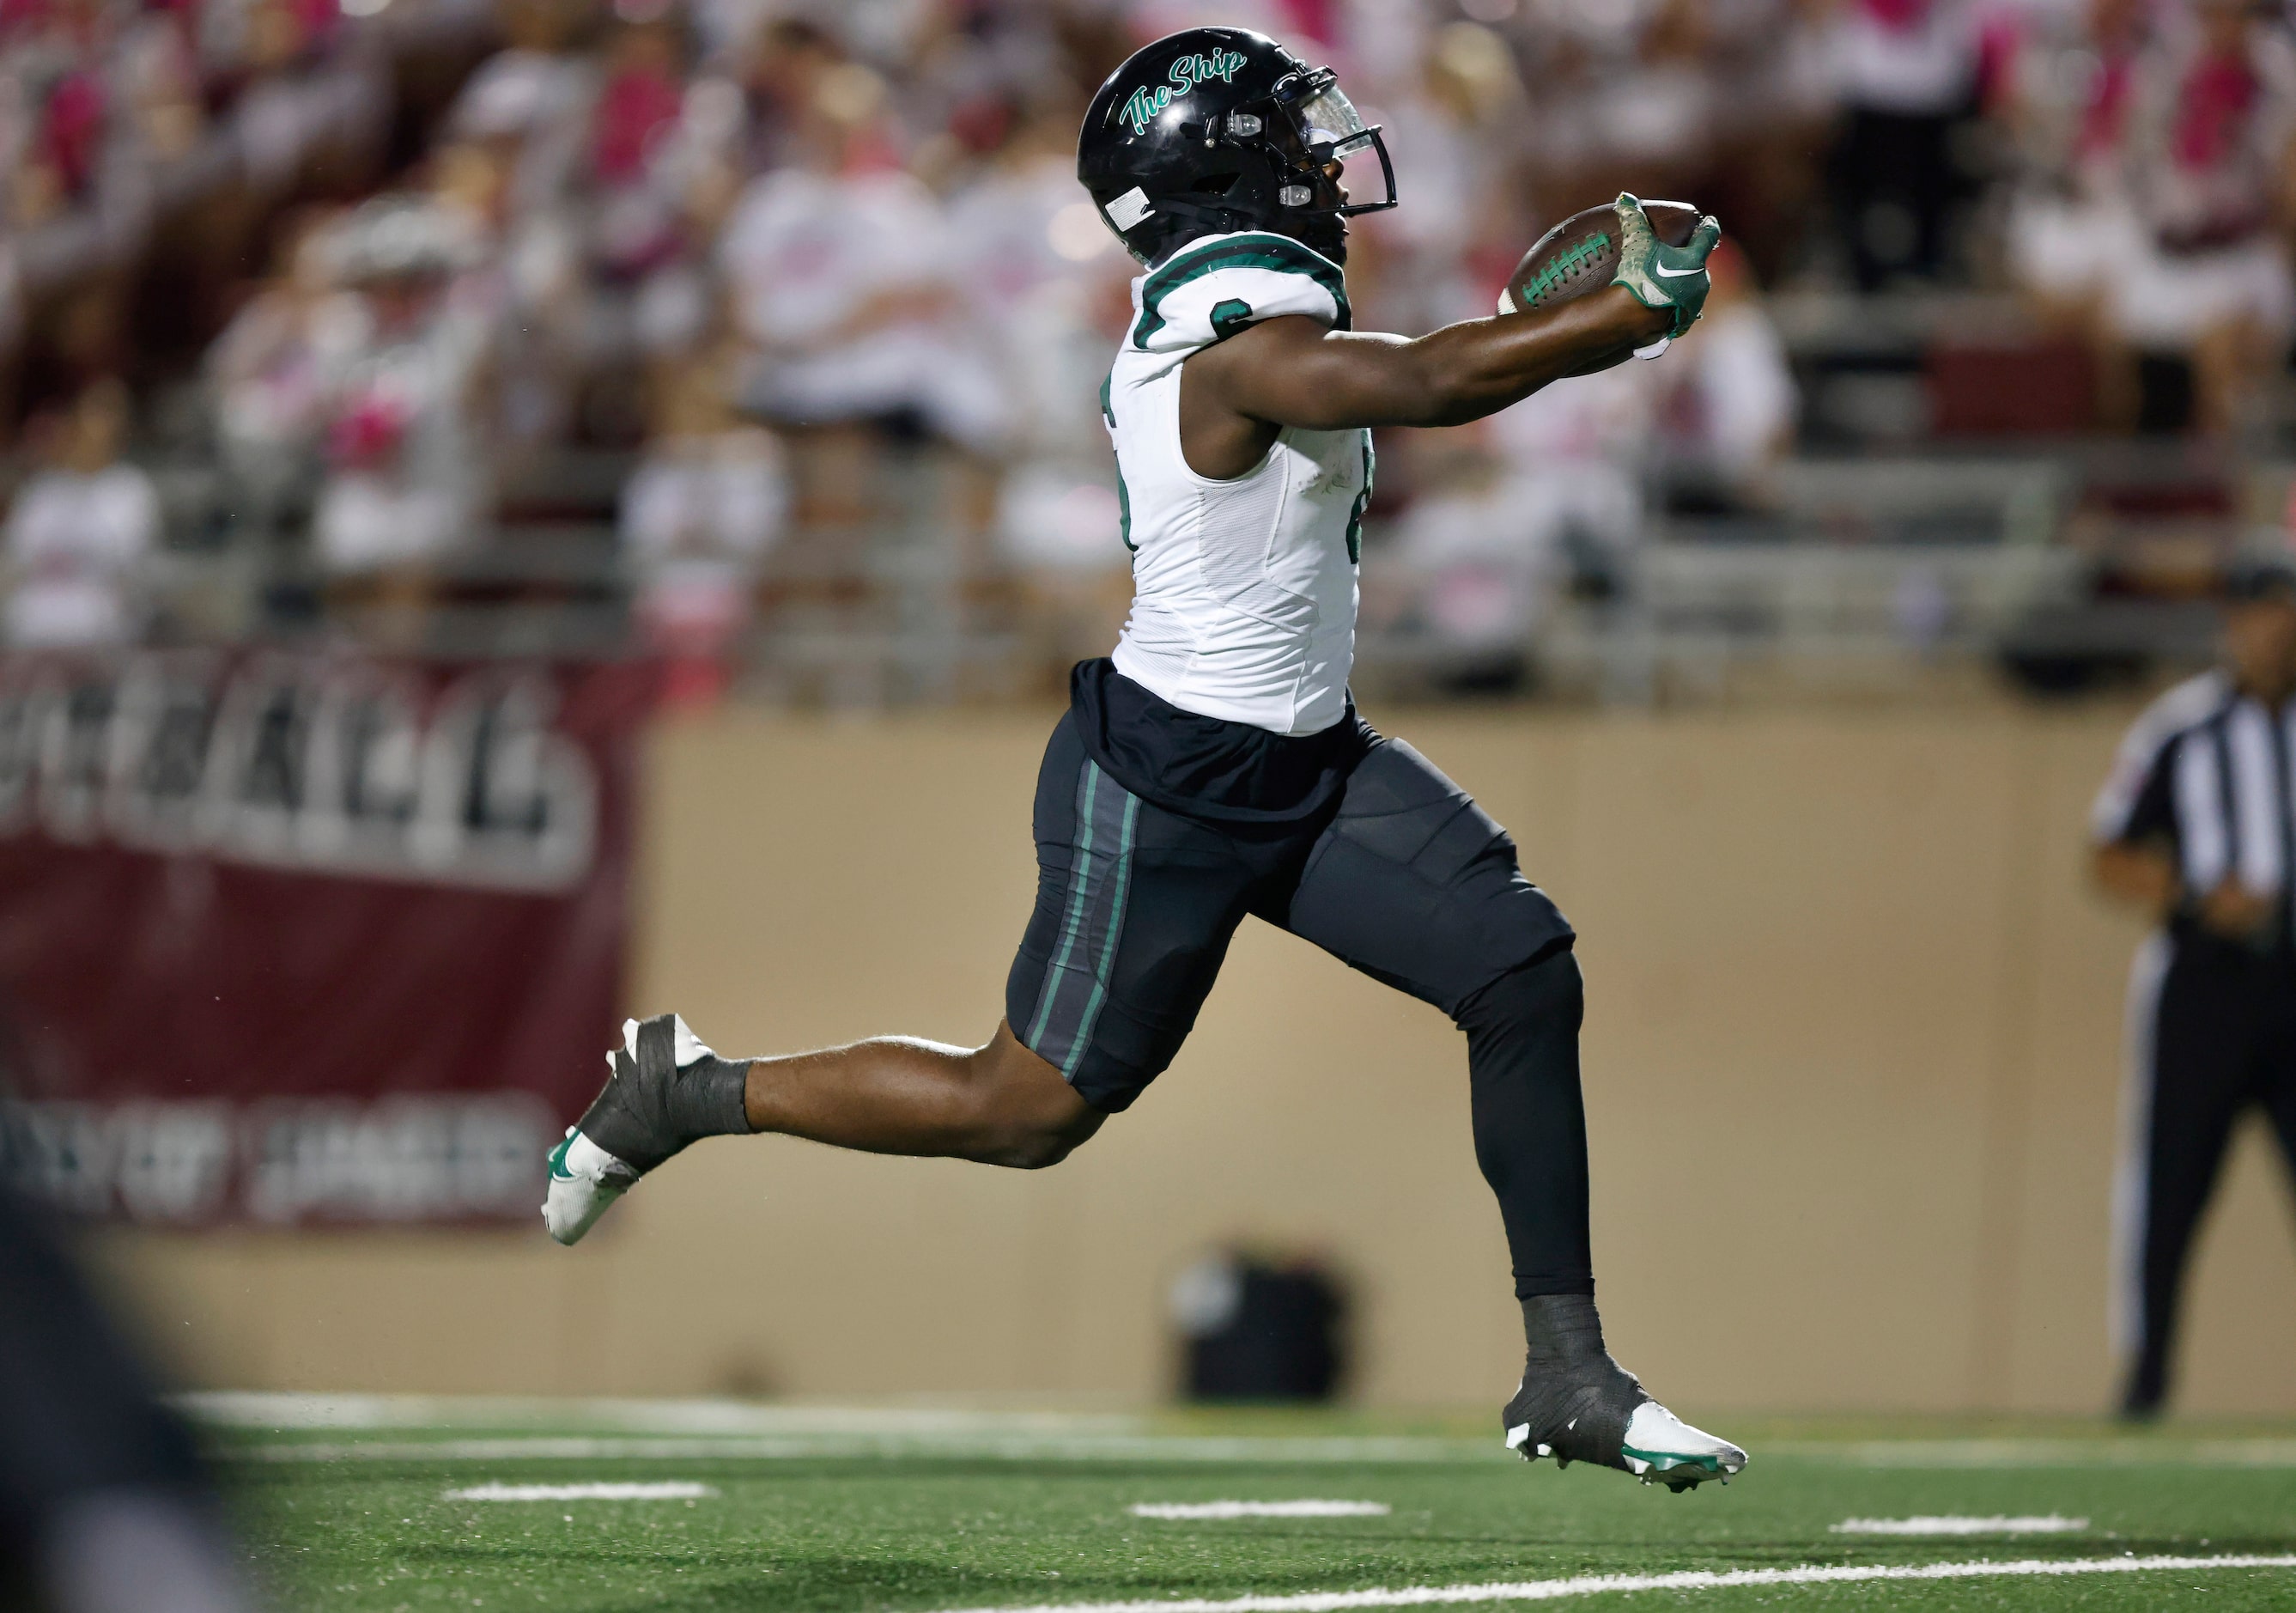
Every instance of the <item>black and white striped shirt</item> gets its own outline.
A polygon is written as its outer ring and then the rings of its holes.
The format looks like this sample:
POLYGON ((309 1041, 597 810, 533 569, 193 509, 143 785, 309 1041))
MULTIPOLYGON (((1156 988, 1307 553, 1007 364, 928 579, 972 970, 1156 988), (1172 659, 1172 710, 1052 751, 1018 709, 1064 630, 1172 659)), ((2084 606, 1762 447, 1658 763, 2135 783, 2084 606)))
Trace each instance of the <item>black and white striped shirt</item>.
POLYGON ((2277 712, 2238 690, 2225 672, 2212 671, 2175 687, 2149 707, 2128 734, 2092 812, 2092 832, 2097 843, 2156 844, 2175 856, 2184 889, 2194 897, 2214 890, 2230 876, 2255 895, 2286 892, 2296 854, 2296 700, 2277 712))

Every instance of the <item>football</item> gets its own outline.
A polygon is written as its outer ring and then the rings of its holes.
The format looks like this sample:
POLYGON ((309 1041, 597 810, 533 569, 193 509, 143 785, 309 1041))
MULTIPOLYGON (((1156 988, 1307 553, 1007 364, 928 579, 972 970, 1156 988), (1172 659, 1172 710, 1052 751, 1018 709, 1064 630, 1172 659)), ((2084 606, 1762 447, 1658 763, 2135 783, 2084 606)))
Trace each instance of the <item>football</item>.
MULTIPOLYGON (((1510 276, 1497 303, 1501 314, 1552 307, 1611 284, 1619 259, 1619 223, 1613 206, 1607 203, 1581 210, 1554 226, 1529 249, 1510 276)), ((1671 201, 1647 201, 1643 206, 1661 242, 1677 246, 1687 243, 1702 215, 1696 207, 1671 201)))

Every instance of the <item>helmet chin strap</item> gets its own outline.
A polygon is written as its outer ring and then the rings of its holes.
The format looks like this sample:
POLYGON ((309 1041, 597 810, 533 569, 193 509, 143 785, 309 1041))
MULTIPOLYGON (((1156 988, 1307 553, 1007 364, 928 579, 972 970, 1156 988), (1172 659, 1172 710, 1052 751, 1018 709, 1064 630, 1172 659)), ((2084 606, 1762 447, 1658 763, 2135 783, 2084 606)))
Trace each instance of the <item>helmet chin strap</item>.
POLYGON ((1335 263, 1345 263, 1347 232, 1343 218, 1334 211, 1318 211, 1306 214, 1300 229, 1283 232, 1293 235, 1305 244, 1335 263))

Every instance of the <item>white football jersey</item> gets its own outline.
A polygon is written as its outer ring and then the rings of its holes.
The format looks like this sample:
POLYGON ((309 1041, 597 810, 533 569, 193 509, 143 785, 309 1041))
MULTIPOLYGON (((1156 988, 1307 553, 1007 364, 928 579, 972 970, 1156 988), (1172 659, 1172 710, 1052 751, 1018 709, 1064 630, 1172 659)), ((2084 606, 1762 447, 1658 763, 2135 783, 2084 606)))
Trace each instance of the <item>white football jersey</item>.
POLYGON ((1242 477, 1216 481, 1193 472, 1180 451, 1179 402, 1182 367, 1187 358, 1260 319, 1298 314, 1344 330, 1351 320, 1341 268, 1303 244, 1279 235, 1251 232, 1201 237, 1133 283, 1134 318, 1103 392, 1103 416, 1117 454, 1126 542, 1132 550, 1136 597, 1112 659, 1119 671, 1177 708, 1289 736, 1319 732, 1344 716, 1354 646, 1361 516, 1370 494, 1374 461, 1369 431, 1283 429, 1262 463, 1242 477))

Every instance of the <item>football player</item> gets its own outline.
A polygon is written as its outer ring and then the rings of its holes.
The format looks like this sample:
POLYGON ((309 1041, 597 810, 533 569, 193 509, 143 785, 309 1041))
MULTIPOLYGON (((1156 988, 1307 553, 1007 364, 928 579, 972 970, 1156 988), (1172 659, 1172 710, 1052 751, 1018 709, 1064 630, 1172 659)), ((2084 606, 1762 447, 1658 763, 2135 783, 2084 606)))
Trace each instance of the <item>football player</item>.
POLYGON ((1142 48, 1100 87, 1079 139, 1078 175, 1109 226, 1147 269, 1134 284, 1135 315, 1100 399, 1115 449, 1137 597, 1112 657, 1082 662, 1043 762, 1034 811, 1040 887, 993 1038, 973 1049, 890 1037, 783 1058, 723 1059, 671 1015, 628 1024, 604 1090, 550 1158, 549 1230, 570 1244, 631 1184, 699 1137, 768 1131, 878 1153, 954 1156, 1028 1169, 1056 1164, 1140 1095, 1180 1049, 1242 918, 1253 914, 1441 1008, 1466 1033, 1474 1146, 1504 1219, 1527 1337, 1527 1369, 1502 1418, 1506 1444, 1525 1457, 1597 1462, 1680 1489, 1738 1471, 1745 1453, 1677 1420, 1607 1354, 1593 1295, 1585 1127, 1577 1053, 1583 996, 1568 922, 1521 873, 1511 838, 1418 752, 1363 723, 1349 698, 1361 520, 1373 487, 1372 427, 1451 425, 1492 414, 1551 383, 1661 345, 1699 317, 1718 226, 1707 218, 1683 248, 1660 243, 1638 202, 1621 195, 1614 284, 1551 309, 1462 323, 1415 340, 1354 331, 1343 269, 1349 216, 1395 205, 1388 153, 1333 79, 1256 32, 1204 27, 1142 48), (1380 193, 1357 201, 1345 177, 1374 168, 1380 193))

